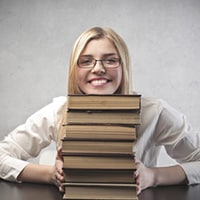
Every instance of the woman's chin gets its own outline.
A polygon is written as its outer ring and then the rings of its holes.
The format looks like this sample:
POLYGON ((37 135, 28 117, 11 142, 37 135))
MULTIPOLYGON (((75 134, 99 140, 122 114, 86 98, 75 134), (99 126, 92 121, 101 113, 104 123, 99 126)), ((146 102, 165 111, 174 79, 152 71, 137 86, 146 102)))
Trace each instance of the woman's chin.
POLYGON ((95 94, 99 95, 108 94, 112 94, 115 92, 111 90, 100 89, 96 89, 94 90, 95 89, 86 91, 86 94, 95 94))

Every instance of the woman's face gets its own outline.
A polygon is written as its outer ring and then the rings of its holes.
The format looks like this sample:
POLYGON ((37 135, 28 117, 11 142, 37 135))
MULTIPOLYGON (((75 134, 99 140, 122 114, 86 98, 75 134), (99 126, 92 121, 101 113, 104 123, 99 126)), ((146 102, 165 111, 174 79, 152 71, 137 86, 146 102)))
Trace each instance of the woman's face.
MULTIPOLYGON (((107 68, 103 66, 101 61, 96 61, 96 65, 92 68, 85 68, 77 67, 76 75, 77 79, 78 87, 79 85, 80 90, 86 94, 113 94, 119 87, 121 82, 122 76, 122 68, 120 63, 119 62, 119 67, 111 68, 107 68)), ((92 40, 89 42, 80 56, 79 60, 83 59, 82 60, 81 63, 86 63, 93 58, 97 60, 107 59, 110 60, 114 59, 114 60, 119 58, 118 54, 114 46, 110 40, 106 38, 102 39, 94 40, 92 40)))

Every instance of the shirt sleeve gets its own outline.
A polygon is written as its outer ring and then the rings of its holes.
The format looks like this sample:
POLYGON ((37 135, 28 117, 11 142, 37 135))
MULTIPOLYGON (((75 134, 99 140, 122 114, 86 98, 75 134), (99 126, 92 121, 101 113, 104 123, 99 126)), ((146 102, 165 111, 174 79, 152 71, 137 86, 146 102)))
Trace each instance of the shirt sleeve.
POLYGON ((176 110, 170 106, 165 102, 161 102, 162 109, 157 123, 156 130, 157 135, 156 136, 158 145, 164 145, 166 150, 168 154, 178 162, 185 172, 187 177, 189 185, 190 184, 200 183, 200 135, 198 132, 194 131, 184 115, 176 110))
POLYGON ((30 158, 35 157, 39 154, 42 149, 50 144, 52 140, 56 141, 58 133, 58 120, 64 105, 66 101, 66 97, 58 97, 53 99, 53 102, 44 107, 32 115, 27 119, 25 123, 19 126, 5 137, 4 140, 0 141, 0 178, 12 181, 16 181, 17 178, 20 173, 29 162, 27 160, 30 158))

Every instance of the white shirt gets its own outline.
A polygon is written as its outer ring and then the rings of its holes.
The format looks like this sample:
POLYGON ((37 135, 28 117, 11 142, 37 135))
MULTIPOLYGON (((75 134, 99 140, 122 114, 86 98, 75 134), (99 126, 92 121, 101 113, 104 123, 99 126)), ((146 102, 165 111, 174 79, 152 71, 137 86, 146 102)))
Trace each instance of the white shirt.
MULTIPOLYGON (((188 179, 189 184, 200 183, 200 135, 194 132, 193 132, 184 115, 180 113, 170 106, 164 101, 160 99, 150 98, 144 98, 143 96, 141 104, 141 124, 138 128, 138 139, 135 147, 136 157, 144 163, 148 167, 156 167, 161 146, 164 146, 168 154, 178 162, 185 172, 188 179)), ((58 133, 58 122, 63 107, 67 100, 67 97, 58 97, 53 99, 52 103, 49 104, 28 118, 26 122, 18 127, 6 136, 4 140, 0 141, 0 178, 15 181, 20 173, 29 162, 26 160, 32 157, 36 157, 42 149, 50 144, 52 140, 57 141, 58 133)))

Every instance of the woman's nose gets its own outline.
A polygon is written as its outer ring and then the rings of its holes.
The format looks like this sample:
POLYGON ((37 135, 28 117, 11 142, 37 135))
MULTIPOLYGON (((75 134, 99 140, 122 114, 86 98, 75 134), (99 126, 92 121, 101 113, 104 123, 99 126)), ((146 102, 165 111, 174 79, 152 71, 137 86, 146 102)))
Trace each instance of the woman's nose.
POLYGON ((96 62, 94 66, 91 71, 93 73, 100 74, 104 74, 106 71, 104 66, 103 65, 102 61, 100 60, 96 60, 96 62))

